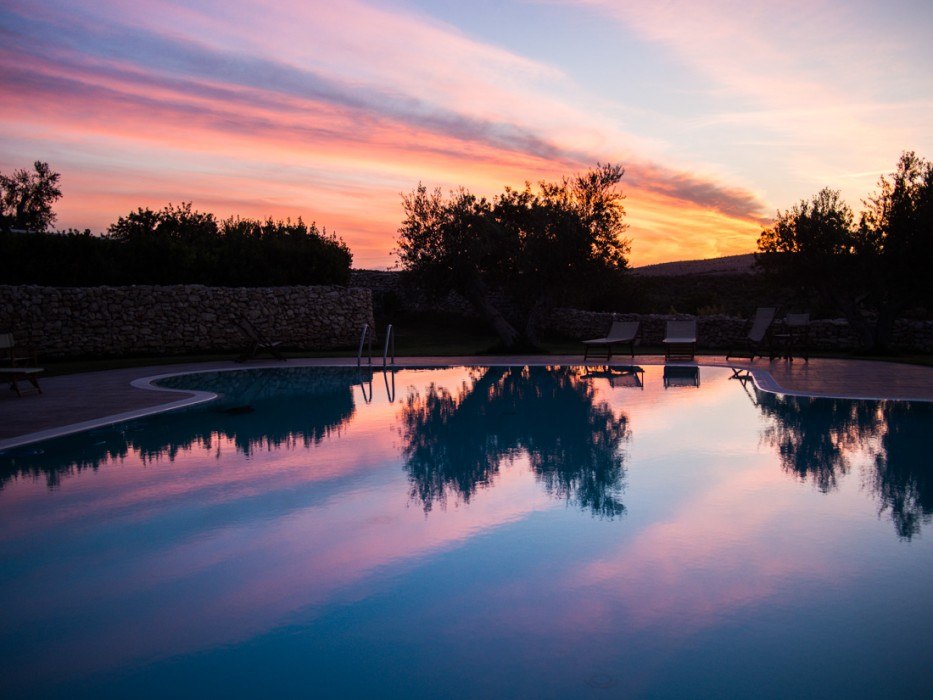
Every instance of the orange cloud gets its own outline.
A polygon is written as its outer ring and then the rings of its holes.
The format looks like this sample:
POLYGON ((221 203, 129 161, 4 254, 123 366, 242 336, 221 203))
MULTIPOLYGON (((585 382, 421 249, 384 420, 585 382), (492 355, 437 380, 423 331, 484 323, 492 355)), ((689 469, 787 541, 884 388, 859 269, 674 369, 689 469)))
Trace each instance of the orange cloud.
MULTIPOLYGON (((143 13, 132 5, 47 11, 36 18, 15 1, 8 9, 11 40, 0 52, 0 86, 5 96, 0 113, 10 145, 0 168, 21 167, 36 158, 46 159, 63 174, 64 197, 57 207, 59 226, 101 230, 134 208, 192 200, 195 207, 222 216, 301 216, 337 232, 352 248, 356 267, 388 267, 402 213, 399 195, 422 183, 447 189, 462 185, 487 196, 529 180, 554 179, 600 162, 615 161, 640 139, 620 130, 615 122, 564 99, 575 89, 558 69, 479 42, 429 18, 354 3, 337 8, 327 4, 285 5, 256 17, 247 3, 229 3, 222 20, 205 11, 165 4, 161 13, 143 13), (64 41, 40 51, 34 38, 53 25, 63 32, 64 41), (324 29, 313 43, 305 40, 308 24, 324 29), (277 36, 274 44, 256 39, 260 36, 277 36)), ((754 242, 751 222, 762 208, 755 195, 706 177, 633 160, 629 168, 628 203, 635 264, 747 251, 754 242)))

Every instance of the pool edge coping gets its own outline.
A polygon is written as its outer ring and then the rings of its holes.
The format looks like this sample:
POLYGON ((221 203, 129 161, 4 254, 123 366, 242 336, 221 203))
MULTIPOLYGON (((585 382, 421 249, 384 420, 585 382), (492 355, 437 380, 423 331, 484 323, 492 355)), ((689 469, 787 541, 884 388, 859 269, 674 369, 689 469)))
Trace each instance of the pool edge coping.
MULTIPOLYGON (((243 371, 275 368, 280 366, 259 365, 255 366, 209 367, 160 373, 131 380, 128 385, 143 390, 190 394, 187 397, 166 403, 132 410, 0 440, 0 453, 34 443, 141 418, 206 403, 217 398, 217 394, 205 391, 162 387, 154 382, 172 377, 213 372, 243 371)), ((801 392, 783 388, 767 369, 724 363, 707 363, 699 362, 669 363, 652 361, 638 363, 647 366, 713 367, 744 371, 750 376, 756 388, 766 393, 805 398, 862 401, 918 402, 931 403, 931 398, 847 396, 843 394, 801 392)), ((329 361, 319 364, 296 364, 290 365, 305 368, 356 368, 372 371, 425 368, 450 368, 467 364, 464 357, 447 362, 430 361, 416 362, 417 358, 406 358, 405 363, 386 366, 329 361)), ((474 365, 503 366, 552 366, 557 365, 629 367, 636 363, 611 362, 607 363, 568 363, 562 360, 504 361, 499 358, 478 358, 474 365)))

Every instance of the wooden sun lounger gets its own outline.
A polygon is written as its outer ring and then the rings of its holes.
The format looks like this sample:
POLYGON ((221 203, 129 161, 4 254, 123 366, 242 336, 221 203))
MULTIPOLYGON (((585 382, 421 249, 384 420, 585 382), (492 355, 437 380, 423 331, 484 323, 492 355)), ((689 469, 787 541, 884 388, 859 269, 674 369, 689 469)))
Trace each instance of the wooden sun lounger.
POLYGON ((18 396, 23 396, 23 391, 17 383, 21 381, 28 381, 32 386, 34 391, 41 394, 42 392, 38 382, 38 375, 45 369, 34 367, 0 367, 0 381, 9 382, 11 390, 15 390, 18 396))

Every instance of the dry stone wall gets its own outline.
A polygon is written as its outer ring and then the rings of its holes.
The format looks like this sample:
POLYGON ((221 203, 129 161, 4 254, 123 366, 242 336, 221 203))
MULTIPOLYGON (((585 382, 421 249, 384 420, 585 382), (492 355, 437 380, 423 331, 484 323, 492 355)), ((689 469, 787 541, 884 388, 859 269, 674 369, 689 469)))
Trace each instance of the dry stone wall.
POLYGON ((264 288, 237 288, 179 285, 70 288, 30 286, 0 286, 0 332, 13 331, 19 343, 37 348, 40 357, 98 356, 136 354, 174 354, 204 351, 234 351, 243 349, 247 343, 235 320, 240 316, 247 317, 260 332, 285 346, 305 350, 353 346, 358 340, 363 323, 373 323, 372 296, 368 289, 333 286, 299 286, 264 288))

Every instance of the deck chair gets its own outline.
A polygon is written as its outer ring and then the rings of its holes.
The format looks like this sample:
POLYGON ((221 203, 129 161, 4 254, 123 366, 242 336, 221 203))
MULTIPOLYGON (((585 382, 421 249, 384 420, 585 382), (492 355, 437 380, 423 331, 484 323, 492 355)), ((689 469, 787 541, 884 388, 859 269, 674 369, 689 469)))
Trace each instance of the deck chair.
MULTIPOLYGON (((810 315, 808 311, 801 313, 786 313, 784 320, 784 330, 779 337, 780 341, 777 354, 782 356, 791 361, 796 354, 807 362, 809 361, 809 333, 810 315)), ((772 349, 772 360, 775 354, 772 349)))
POLYGON ((278 348, 282 343, 279 341, 270 341, 245 317, 239 317, 236 322, 241 331, 250 343, 249 347, 237 358, 236 362, 242 362, 254 358, 261 352, 267 352, 278 360, 286 361, 286 358, 279 352, 278 348))
POLYGON ((640 321, 613 321, 606 337, 581 341, 585 346, 584 361, 588 360, 588 354, 591 348, 605 346, 607 354, 605 358, 607 362, 612 358, 612 345, 628 345, 631 357, 634 357, 634 345, 640 333, 640 321))
POLYGON ((28 381, 32 386, 35 392, 41 394, 42 392, 38 382, 38 375, 45 369, 36 367, 17 367, 0 367, 0 381, 9 383, 10 389, 16 392, 18 396, 23 396, 23 390, 18 383, 24 381, 28 381))
POLYGON ((26 352, 16 345, 14 335, 10 333, 1 333, 0 338, 0 366, 0 381, 9 383, 10 389, 16 392, 18 396, 23 396, 23 390, 18 382, 28 381, 36 393, 42 393, 37 376, 45 370, 35 366, 37 359, 35 352, 26 352))
POLYGON ((666 325, 666 335, 662 342, 665 346, 665 360, 694 360, 697 340, 697 323, 695 319, 683 321, 668 321, 666 325))
POLYGON ((20 366, 35 365, 37 362, 37 357, 35 351, 28 351, 17 345, 15 341, 14 333, 0 333, 0 363, 11 366, 20 366))
POLYGON ((748 332, 744 342, 746 346, 745 350, 739 349, 735 350, 726 355, 727 360, 731 357, 741 357, 748 356, 752 361, 756 356, 763 357, 763 347, 767 344, 768 335, 776 313, 776 309, 772 307, 759 307, 756 311, 751 328, 748 332))

